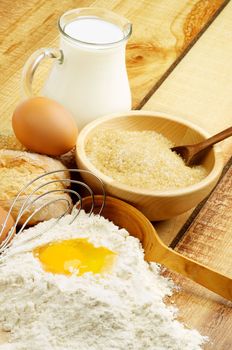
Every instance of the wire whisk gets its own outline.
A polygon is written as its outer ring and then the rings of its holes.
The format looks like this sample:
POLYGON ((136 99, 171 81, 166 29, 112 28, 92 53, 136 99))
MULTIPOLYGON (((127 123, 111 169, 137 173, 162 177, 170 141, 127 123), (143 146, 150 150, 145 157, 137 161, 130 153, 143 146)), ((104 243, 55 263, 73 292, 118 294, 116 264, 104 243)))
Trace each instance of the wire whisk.
POLYGON ((62 201, 66 204, 65 210, 55 218, 55 222, 53 221, 52 225, 58 224, 59 220, 69 213, 74 205, 78 209, 72 219, 69 224, 72 224, 76 219, 82 208, 82 195, 78 192, 76 188, 71 187, 71 185, 80 186, 86 190, 93 200, 89 214, 90 216, 94 211, 94 191, 83 181, 70 178, 62 178, 48 181, 46 178, 49 176, 60 173, 72 174, 76 173, 80 174, 85 173, 95 178, 99 182, 103 197, 103 201, 98 213, 100 215, 105 205, 105 198, 106 196, 103 183, 98 177, 88 170, 76 169, 63 169, 61 170, 56 170, 42 174, 31 181, 21 189, 13 201, 8 212, 4 222, 0 230, 0 239, 5 228, 6 228, 7 222, 17 202, 19 202, 22 195, 26 193, 27 195, 25 199, 20 206, 14 225, 12 226, 7 235, 0 245, 0 254, 2 253, 10 246, 12 238, 21 218, 27 212, 29 208, 33 209, 31 214, 27 217, 17 232, 17 235, 21 234, 24 229, 30 222, 33 217, 34 217, 45 208, 62 201), (50 194, 59 194, 58 198, 48 199, 44 204, 36 206, 41 199, 46 199, 50 194), (47 189, 45 188, 56 183, 60 183, 66 186, 61 189, 47 189), (68 197, 61 197, 65 193, 70 195, 68 197), (38 195, 37 194, 41 189, 43 193, 38 195), (41 180, 46 180, 41 183, 41 180), (71 199, 70 194, 74 199, 71 199))

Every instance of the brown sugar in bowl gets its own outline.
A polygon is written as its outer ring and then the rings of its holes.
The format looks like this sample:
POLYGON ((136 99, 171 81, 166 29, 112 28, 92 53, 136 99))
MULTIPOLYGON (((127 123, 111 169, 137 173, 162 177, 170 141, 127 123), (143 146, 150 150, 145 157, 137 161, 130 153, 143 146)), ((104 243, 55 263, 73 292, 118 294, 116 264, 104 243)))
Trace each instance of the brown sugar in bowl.
MULTIPOLYGON (((215 145, 207 154, 201 162, 207 171, 207 175, 204 179, 193 185, 177 189, 169 190, 152 190, 139 188, 127 185, 115 180, 111 177, 104 174, 91 162, 86 153, 85 147, 88 140, 99 127, 102 130, 112 129, 132 131, 136 131, 151 130, 161 134, 171 141, 176 145, 191 144, 202 141, 210 136, 207 132, 192 123, 181 118, 158 112, 140 111, 130 111, 132 112, 101 117, 87 125, 81 131, 78 137, 76 147, 76 159, 78 167, 81 169, 89 170, 102 180, 107 194, 123 200, 131 204, 137 208, 151 220, 162 220, 170 218, 183 213, 194 207, 204 199, 209 194, 216 184, 221 174, 223 167, 223 161, 219 146, 215 145)), ((84 172, 82 176, 84 180, 92 189, 96 193, 101 193, 101 189, 94 177, 84 172)))

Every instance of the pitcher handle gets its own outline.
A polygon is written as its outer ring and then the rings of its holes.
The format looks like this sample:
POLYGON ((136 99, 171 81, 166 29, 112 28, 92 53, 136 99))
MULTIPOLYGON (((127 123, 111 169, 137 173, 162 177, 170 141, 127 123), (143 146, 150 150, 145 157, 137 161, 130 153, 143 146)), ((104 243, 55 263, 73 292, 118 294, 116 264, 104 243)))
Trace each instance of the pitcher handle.
POLYGON ((22 74, 22 80, 23 90, 28 97, 33 97, 34 95, 32 88, 33 77, 34 77, 35 72, 42 60, 49 58, 56 59, 61 65, 63 62, 63 51, 57 48, 40 48, 31 55, 28 59, 24 66, 22 74))

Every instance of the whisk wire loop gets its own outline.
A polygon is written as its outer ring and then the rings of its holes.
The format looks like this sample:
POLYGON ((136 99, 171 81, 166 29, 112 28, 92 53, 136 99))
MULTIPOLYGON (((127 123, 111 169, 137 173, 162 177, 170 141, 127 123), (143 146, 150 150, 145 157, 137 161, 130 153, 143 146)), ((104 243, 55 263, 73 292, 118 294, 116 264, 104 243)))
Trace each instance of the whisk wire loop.
POLYGON ((16 234, 20 234, 30 222, 32 218, 34 218, 46 208, 59 202, 64 202, 66 208, 53 221, 52 225, 57 224, 61 218, 70 213, 73 204, 70 196, 64 197, 64 194, 70 194, 74 197, 77 197, 77 202, 74 204, 78 209, 69 224, 72 224, 78 216, 82 208, 82 195, 74 188, 66 188, 72 185, 81 186, 85 188, 93 199, 89 213, 90 216, 94 211, 94 191, 83 181, 70 178, 63 178, 46 181, 41 184, 41 180, 46 179, 46 177, 63 173, 72 174, 74 173, 92 175, 100 185, 101 190, 103 197, 103 201, 98 213, 100 216, 105 204, 105 198, 106 196, 103 183, 100 178, 99 178, 90 171, 82 169, 60 169, 58 170, 51 171, 40 175, 26 184, 18 193, 11 205, 4 222, 0 230, 0 237, 5 229, 10 216, 13 212, 16 206, 16 203, 21 201, 21 197, 26 195, 26 197, 23 201, 17 214, 14 225, 12 226, 3 242, 0 245, 0 254, 3 252, 10 246, 13 235, 22 217, 26 215, 30 208, 32 209, 26 218, 23 224, 16 234), (57 183, 63 184, 64 188, 60 189, 60 188, 51 189, 44 191, 46 186, 59 184, 57 183), (46 197, 50 199, 38 206, 39 201, 46 198, 46 197), (51 199, 52 194, 58 195, 56 194, 60 193, 60 197, 51 199), (29 188, 33 186, 32 190, 29 188), (37 194, 42 192, 42 194, 37 194), (40 184, 38 185, 39 180, 40 184), (36 198, 32 197, 36 196, 36 198))

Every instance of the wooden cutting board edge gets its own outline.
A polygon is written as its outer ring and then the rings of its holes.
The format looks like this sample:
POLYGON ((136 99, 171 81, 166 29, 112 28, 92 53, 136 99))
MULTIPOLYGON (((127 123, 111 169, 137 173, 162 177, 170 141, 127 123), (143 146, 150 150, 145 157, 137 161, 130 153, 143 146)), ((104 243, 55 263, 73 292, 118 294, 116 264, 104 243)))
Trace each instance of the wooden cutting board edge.
MULTIPOLYGON (((170 244, 169 243, 170 248, 175 249, 179 243, 187 233, 189 228, 193 222, 193 221, 197 220, 197 217, 202 208, 207 204, 207 202, 214 191, 214 188, 209 195, 200 203, 196 207, 193 211, 189 218, 186 221, 180 229, 174 239, 172 240, 170 244)), ((232 165, 232 156, 227 163, 225 165, 222 172, 220 179, 218 180, 218 184, 220 183, 226 174, 229 169, 232 165)))

